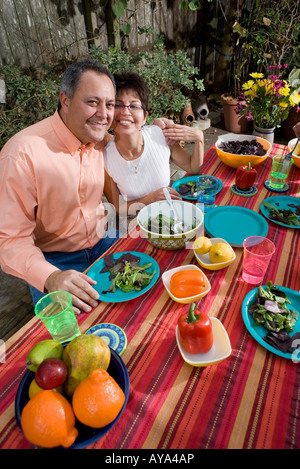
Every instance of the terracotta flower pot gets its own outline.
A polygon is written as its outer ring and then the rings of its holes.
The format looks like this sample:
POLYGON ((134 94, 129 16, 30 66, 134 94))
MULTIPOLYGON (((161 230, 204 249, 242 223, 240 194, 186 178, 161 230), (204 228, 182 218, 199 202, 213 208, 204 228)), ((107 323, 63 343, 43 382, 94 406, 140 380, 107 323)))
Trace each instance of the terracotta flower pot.
POLYGON ((181 120, 182 124, 187 125, 191 125, 195 119, 195 116, 192 109, 191 103, 189 103, 189 105, 183 109, 181 116, 181 120))
POLYGON ((224 94, 220 96, 223 107, 224 113, 224 121, 225 129, 234 133, 244 133, 248 131, 250 124, 248 120, 244 116, 240 116, 236 114, 235 109, 239 101, 235 99, 228 94, 224 94))

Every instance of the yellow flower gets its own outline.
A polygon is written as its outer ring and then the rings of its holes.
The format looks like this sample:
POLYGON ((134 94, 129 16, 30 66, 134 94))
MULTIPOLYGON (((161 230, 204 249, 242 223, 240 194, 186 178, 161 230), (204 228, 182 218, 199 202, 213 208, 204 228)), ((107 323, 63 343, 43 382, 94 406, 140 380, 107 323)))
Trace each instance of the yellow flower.
POLYGON ((252 80, 248 80, 247 82, 242 85, 242 89, 245 90, 250 90, 254 84, 254 81, 252 80))
POLYGON ((286 85, 284 88, 280 88, 278 91, 278 93, 282 96, 288 96, 290 92, 290 88, 286 85))
POLYGON ((267 82, 265 86, 265 94, 268 95, 274 94, 274 88, 272 83, 268 82, 267 82))
POLYGON ((254 72, 249 74, 252 78, 256 79, 263 78, 264 78, 264 75, 262 73, 254 72))
POLYGON ((279 102, 279 107, 283 110, 287 108, 288 107, 288 103, 284 102, 279 102))
POLYGON ((290 102, 292 106, 293 107, 299 104, 300 102, 300 94, 296 89, 291 95, 289 99, 290 99, 290 102))

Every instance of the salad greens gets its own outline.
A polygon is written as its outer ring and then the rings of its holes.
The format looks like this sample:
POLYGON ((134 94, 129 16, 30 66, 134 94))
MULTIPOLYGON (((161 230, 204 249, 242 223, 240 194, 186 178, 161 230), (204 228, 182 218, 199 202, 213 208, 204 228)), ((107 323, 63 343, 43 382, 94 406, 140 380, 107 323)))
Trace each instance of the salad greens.
MULTIPOLYGON (((169 235, 178 234, 178 233, 174 231, 174 220, 171 216, 170 218, 161 213, 154 217, 150 217, 147 222, 144 223, 144 227, 148 230, 154 233, 163 234, 169 235)), ((184 226, 183 233, 184 233, 193 229, 197 226, 198 221, 196 217, 192 226, 184 226)))
POLYGON ((152 263, 144 264, 141 267, 139 264, 140 258, 129 253, 124 253, 120 258, 114 259, 112 254, 104 258, 105 267, 101 271, 101 273, 109 271, 110 273, 109 279, 113 281, 112 282, 108 290, 101 292, 104 294, 109 292, 114 293, 118 286, 124 293, 130 292, 134 290, 139 291, 150 283, 156 272, 156 270, 150 273, 146 271, 152 266, 152 263))
POLYGON ((196 181, 189 181, 183 184, 180 184, 179 189, 179 194, 184 195, 188 194, 189 193, 190 193, 192 197, 193 195, 196 196, 197 194, 197 185, 196 181))
POLYGON ((287 297, 284 292, 277 287, 273 286, 271 281, 268 281, 266 290, 261 286, 258 287, 256 297, 256 302, 249 307, 249 312, 254 318, 256 325, 262 325, 270 331, 278 332, 282 330, 289 332, 293 331, 298 317, 298 311, 287 308, 287 304, 291 304, 290 300, 287 297))
POLYGON ((270 220, 275 220, 279 223, 281 223, 287 225, 296 226, 300 226, 300 217, 294 212, 290 209, 278 209, 267 202, 263 200, 262 204, 270 210, 269 215, 270 220))

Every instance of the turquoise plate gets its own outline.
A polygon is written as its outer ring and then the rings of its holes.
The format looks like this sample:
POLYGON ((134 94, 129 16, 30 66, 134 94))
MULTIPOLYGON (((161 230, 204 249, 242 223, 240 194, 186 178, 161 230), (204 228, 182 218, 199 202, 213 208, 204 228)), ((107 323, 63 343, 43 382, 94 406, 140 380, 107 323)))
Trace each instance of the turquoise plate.
MULTIPOLYGON (((269 203, 278 209, 283 209, 295 211, 295 207, 289 207, 289 204, 292 204, 300 206, 300 202, 299 198, 291 196, 276 195, 265 199, 264 201, 269 203)), ((260 210, 263 215, 269 220, 274 223, 288 228, 299 229, 300 227, 300 226, 296 226, 284 224, 279 222, 276 220, 269 218, 269 216, 270 210, 261 203, 260 206, 260 210)))
POLYGON ((136 298, 142 295, 152 288, 158 279, 160 272, 158 263, 151 257, 143 253, 137 252, 128 251, 124 252, 118 252, 113 255, 114 259, 117 259, 127 252, 140 258, 139 265, 142 265, 152 263, 152 266, 146 271, 151 273, 155 270, 156 272, 151 281, 146 287, 139 291, 134 290, 130 292, 123 292, 121 289, 117 288, 115 292, 103 293, 103 291, 107 291, 111 284, 111 280, 109 280, 110 273, 108 272, 101 273, 101 271, 105 266, 103 258, 94 263, 87 272, 87 275, 97 282, 97 285, 93 286, 99 294, 99 300, 105 302, 114 303, 128 301, 136 298))
POLYGON ((204 227, 209 236, 215 238, 224 238, 232 247, 242 247, 244 239, 250 236, 255 236, 255 235, 264 237, 268 234, 269 226, 264 217, 252 210, 238 206, 221 206, 212 209, 204 215, 204 227))
MULTIPOLYGON (((178 193, 181 184, 185 184, 188 182, 195 182, 199 175, 190 175, 192 176, 187 176, 177 180, 172 184, 172 188, 174 188, 178 193)), ((219 193, 223 187, 223 183, 222 182, 219 178, 212 176, 208 175, 211 177, 217 180, 218 182, 218 188, 217 193, 219 193)), ((183 199, 192 200, 197 200, 197 197, 193 195, 187 195, 189 194, 182 195, 180 194, 183 199)))
MULTIPOLYGON (((252 316, 249 312, 250 305, 254 303, 257 290, 257 287, 248 293, 245 298, 242 305, 242 315, 245 325, 249 332, 256 341, 265 348, 275 354, 285 358, 292 359, 299 361, 300 357, 300 351, 296 352, 294 357, 292 353, 284 353, 274 347, 263 340, 263 337, 267 336, 268 330, 264 326, 260 325, 255 325, 255 322, 252 316)), ((288 305, 289 308, 294 309, 298 311, 299 315, 298 319, 296 323, 294 331, 289 334, 290 335, 300 331, 300 294, 293 290, 285 287, 279 286, 279 289, 285 293, 287 297, 291 302, 291 305, 288 305)), ((266 285, 262 287, 266 290, 266 285)))

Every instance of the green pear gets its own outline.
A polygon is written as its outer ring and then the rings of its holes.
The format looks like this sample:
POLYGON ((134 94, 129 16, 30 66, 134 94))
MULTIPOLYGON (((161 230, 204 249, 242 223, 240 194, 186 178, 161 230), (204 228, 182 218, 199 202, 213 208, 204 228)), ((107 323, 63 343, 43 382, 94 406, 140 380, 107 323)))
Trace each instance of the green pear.
POLYGON ((86 334, 74 338, 64 349, 62 358, 67 367, 68 371, 67 377, 64 383, 64 394, 69 397, 71 397, 79 383, 88 376, 94 370, 98 368, 107 370, 111 357, 110 347, 105 343, 103 339, 96 335, 92 334, 86 334))
POLYGON ((63 352, 63 347, 61 343, 55 340, 49 339, 40 342, 35 345, 28 354, 26 361, 27 368, 31 371, 36 372, 40 364, 47 358, 56 358, 61 359, 63 352))

